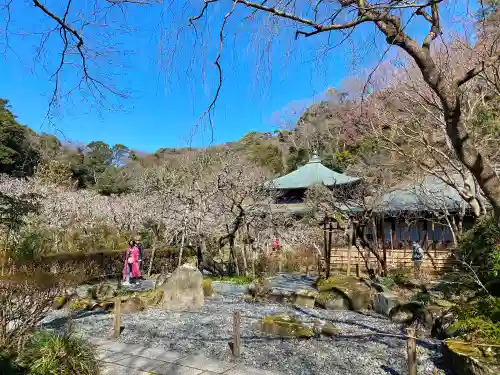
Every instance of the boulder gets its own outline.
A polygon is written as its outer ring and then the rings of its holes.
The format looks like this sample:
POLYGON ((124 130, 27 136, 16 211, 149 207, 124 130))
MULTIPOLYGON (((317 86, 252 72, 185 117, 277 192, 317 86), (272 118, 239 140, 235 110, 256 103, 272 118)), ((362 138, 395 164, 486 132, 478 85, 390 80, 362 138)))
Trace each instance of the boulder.
POLYGON ((273 302, 280 303, 287 303, 291 300, 291 296, 290 294, 280 290, 273 290, 267 297, 267 299, 273 302))
POLYGON ((184 264, 175 270, 162 287, 164 293, 163 296, 163 307, 168 310, 175 311, 194 311, 199 309, 204 306, 203 275, 196 267, 188 264, 184 264))
POLYGON ((374 295, 374 310, 378 313, 383 315, 388 316, 393 308, 397 306, 400 302, 398 297, 392 293, 386 292, 380 292, 374 295))
POLYGON ((316 291, 306 290, 299 290, 294 293, 294 302, 296 306, 308 308, 314 308, 315 302, 315 300, 318 294, 316 291))
POLYGON ((145 291, 138 294, 138 295, 143 301, 148 306, 156 306, 160 304, 162 302, 164 293, 161 289, 153 289, 151 290, 145 291))
POLYGON ((268 280, 264 279, 256 279, 251 282, 248 287, 249 294, 250 294, 255 297, 268 297, 271 293, 272 292, 272 288, 271 284, 268 280))
POLYGON ((448 368, 452 370, 455 375, 496 375, 500 374, 499 350, 495 352, 492 347, 479 347, 467 344, 467 343, 450 340, 446 340, 442 346, 442 350, 443 358, 448 368))
POLYGON ((339 331, 332 323, 328 322, 326 322, 323 326, 321 330, 321 332, 323 335, 331 337, 336 335, 340 332, 339 331))
POLYGON ((453 336, 455 332, 451 327, 456 321, 455 314, 451 313, 447 313, 436 318, 432 327, 431 332, 431 336, 440 340, 444 340, 453 336))
POLYGON ((350 303, 348 298, 343 294, 333 290, 332 291, 320 292, 315 300, 315 305, 321 308, 331 310, 348 310, 350 307, 350 303))
POLYGON ((116 296, 117 294, 117 288, 113 285, 109 283, 101 283, 97 288, 96 292, 96 296, 97 298, 102 300, 112 298, 116 296))
POLYGON ((261 331, 274 337, 299 338, 311 338, 314 334, 313 330, 306 326, 297 318, 287 314, 275 315, 264 317, 259 327, 261 331))
POLYGON ((368 308, 371 302, 371 288, 365 283, 357 278, 348 276, 343 276, 339 277, 333 277, 317 281, 317 287, 319 292, 335 291, 345 296, 345 297, 349 302, 349 309, 356 311, 362 310, 368 308))
POLYGON ((124 302, 121 307, 121 313, 126 314, 136 313, 144 310, 145 308, 144 302, 138 297, 134 296, 135 297, 131 297, 124 302))
POLYGON ((204 296, 212 296, 214 292, 213 289, 212 280, 210 279, 204 279, 203 282, 203 288, 204 296))
POLYGON ((396 306, 391 310, 389 314, 389 318, 394 322, 409 325, 415 322, 421 324, 427 329, 431 329, 434 323, 433 316, 425 305, 421 303, 416 301, 412 301, 412 302, 400 304, 396 306))

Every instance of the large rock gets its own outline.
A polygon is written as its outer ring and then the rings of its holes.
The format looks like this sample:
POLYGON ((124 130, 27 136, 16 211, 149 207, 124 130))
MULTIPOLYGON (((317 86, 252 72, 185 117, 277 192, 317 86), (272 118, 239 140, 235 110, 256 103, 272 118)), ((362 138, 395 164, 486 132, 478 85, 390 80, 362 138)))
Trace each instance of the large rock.
POLYGON ((448 368, 452 370, 455 375, 496 375, 500 374, 499 352, 498 348, 473 346, 466 343, 449 340, 444 342, 442 346, 442 350, 443 358, 448 368))
POLYGON ((269 280, 263 279, 257 279, 255 280, 254 280, 249 284, 248 289, 249 293, 254 297, 258 297, 263 298, 267 297, 271 294, 272 290, 272 288, 271 284, 269 280))
POLYGON ((456 318, 455 314, 451 313, 446 313, 436 318, 432 327, 431 332, 431 336, 440 340, 443 340, 451 337, 456 333, 451 326, 456 322, 456 318))
POLYGON ((365 283, 355 277, 343 276, 338 277, 333 277, 317 281, 317 287, 319 292, 327 292, 334 291, 343 295, 349 302, 349 309, 356 311, 362 310, 368 308, 371 302, 371 288, 365 283))
POLYGON ((348 298, 344 295, 334 290, 329 291, 320 292, 316 298, 315 303, 318 307, 330 310, 348 310, 350 307, 350 302, 348 298))
POLYGON ((136 313, 144 310, 145 308, 144 302, 138 297, 135 297, 135 296, 128 299, 122 304, 121 309, 121 313, 128 314, 136 313))
POLYGON ((175 311, 194 311, 200 309, 204 304, 203 277, 202 273, 195 267, 189 264, 185 264, 175 270, 162 287, 164 292, 163 299, 163 307, 168 310, 175 311))
POLYGON ((308 308, 314 308, 315 302, 315 300, 318 295, 318 293, 314 291, 306 290, 299 290, 295 292, 294 297, 294 302, 296 306, 308 308))
POLYGON ((378 313, 383 315, 388 316, 393 308, 400 304, 399 300, 397 296, 391 293, 387 292, 381 292, 376 294, 375 293, 374 302, 374 310, 378 313))
POLYGON ((408 325, 415 323, 419 324, 430 330, 434 324, 433 315, 429 310, 423 303, 416 301, 400 304, 391 309, 389 316, 390 320, 396 323, 402 323, 408 325))
POLYGON ((307 327, 299 320, 297 318, 287 314, 281 314, 277 315, 267 316, 262 319, 259 327, 261 331, 274 337, 291 338, 311 338, 314 334, 313 329, 307 327))

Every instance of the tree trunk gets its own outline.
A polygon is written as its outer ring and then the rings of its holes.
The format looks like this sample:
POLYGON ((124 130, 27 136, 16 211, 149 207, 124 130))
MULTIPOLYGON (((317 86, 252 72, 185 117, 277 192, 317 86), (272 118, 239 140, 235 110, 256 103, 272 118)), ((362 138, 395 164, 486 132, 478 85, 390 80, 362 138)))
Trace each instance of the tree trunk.
MULTIPOLYGON (((324 221, 323 225, 324 241, 324 253, 325 263, 328 255, 328 245, 327 226, 327 219, 326 215, 324 221)), ((327 279, 329 276, 329 271, 325 270, 327 279)), ((321 273, 318 275, 321 276, 321 273)))
POLYGON ((350 276, 351 267, 352 259, 352 254, 353 236, 353 232, 352 223, 349 222, 347 229, 346 227, 347 247, 347 252, 348 250, 347 259, 347 276, 350 276))
POLYGON ((156 245, 157 240, 155 239, 154 238, 152 249, 151 256, 149 264, 148 271, 147 273, 148 277, 151 275, 154 258, 155 257, 156 245))
POLYGON ((330 277, 331 260, 332 244, 333 226, 330 220, 328 228, 328 247, 327 254, 325 258, 326 268, 326 278, 330 277))
POLYGON ((247 268, 248 268, 247 264, 246 249, 246 245, 247 244, 243 243, 242 252, 243 268, 243 272, 245 276, 248 276, 247 268))
POLYGON ((240 276, 240 271, 237 256, 235 251, 234 242, 234 235, 231 235, 229 239, 230 253, 235 269, 236 275, 239 276, 240 276))
POLYGON ((182 264, 182 259, 184 246, 185 240, 185 228, 182 232, 181 242, 179 254, 178 266, 179 268, 182 264))
MULTIPOLYGON (((478 74, 468 72, 463 78, 457 79, 452 72, 447 71, 441 72, 435 64, 430 51, 431 42, 437 38, 440 31, 438 26, 427 35, 421 47, 414 39, 410 38, 392 22, 387 20, 375 22, 381 32, 385 34, 388 43, 400 47, 413 59, 419 68, 425 81, 438 97, 442 105, 447 134, 459 159, 475 178, 485 196, 492 206, 497 223, 500 227, 500 177, 496 172, 492 165, 481 153, 474 144, 474 140, 469 133, 462 118, 461 107, 461 85, 465 84, 478 74)), ((366 14, 378 15, 371 10, 365 10, 366 14)), ((481 72, 484 66, 478 68, 481 72)))

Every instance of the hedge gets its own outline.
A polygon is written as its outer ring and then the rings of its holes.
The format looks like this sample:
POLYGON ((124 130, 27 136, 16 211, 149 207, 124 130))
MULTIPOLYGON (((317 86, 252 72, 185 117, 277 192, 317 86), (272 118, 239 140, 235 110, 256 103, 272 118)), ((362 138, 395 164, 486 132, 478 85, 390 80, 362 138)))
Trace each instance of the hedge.
MULTIPOLYGON (((101 278, 112 277, 118 276, 122 274, 124 264, 125 250, 120 251, 95 252, 87 253, 60 253, 43 256, 28 262, 40 271, 56 273, 80 273, 83 280, 89 281, 101 278)), ((178 249, 157 249, 155 253, 155 258, 153 262, 152 273, 157 273, 170 272, 175 268, 178 263, 178 249)), ((144 253, 143 272, 147 272, 152 251, 145 248, 144 253)), ((188 248, 185 252, 185 258, 192 256, 188 248)), ((27 264, 26 261, 17 265, 27 264)))

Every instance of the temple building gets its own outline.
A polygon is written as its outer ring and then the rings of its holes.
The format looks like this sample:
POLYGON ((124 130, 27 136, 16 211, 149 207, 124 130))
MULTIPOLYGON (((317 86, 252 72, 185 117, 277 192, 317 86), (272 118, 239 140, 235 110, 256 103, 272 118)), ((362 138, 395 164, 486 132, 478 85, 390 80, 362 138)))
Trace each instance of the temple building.
MULTIPOLYGON (((413 240, 420 243, 426 248, 443 248, 452 247, 454 243, 453 233, 450 229, 450 221, 459 222, 465 229, 473 224, 473 219, 468 210, 468 205, 453 188, 447 185, 435 176, 425 176, 419 181, 405 181, 386 191, 378 191, 374 193, 369 209, 375 213, 377 233, 380 248, 408 248, 413 240)), ((350 193, 364 191, 363 187, 365 183, 362 178, 336 172, 323 165, 317 154, 313 154, 312 158, 304 165, 290 173, 267 182, 266 187, 275 197, 273 212, 286 213, 299 217, 308 213, 312 208, 304 203, 306 190, 316 185, 324 185, 333 191, 342 189, 341 200, 335 204, 336 209, 341 210, 347 216, 354 218, 367 209, 366 205, 352 203, 350 193), (349 201, 348 205, 344 204, 349 201)))

